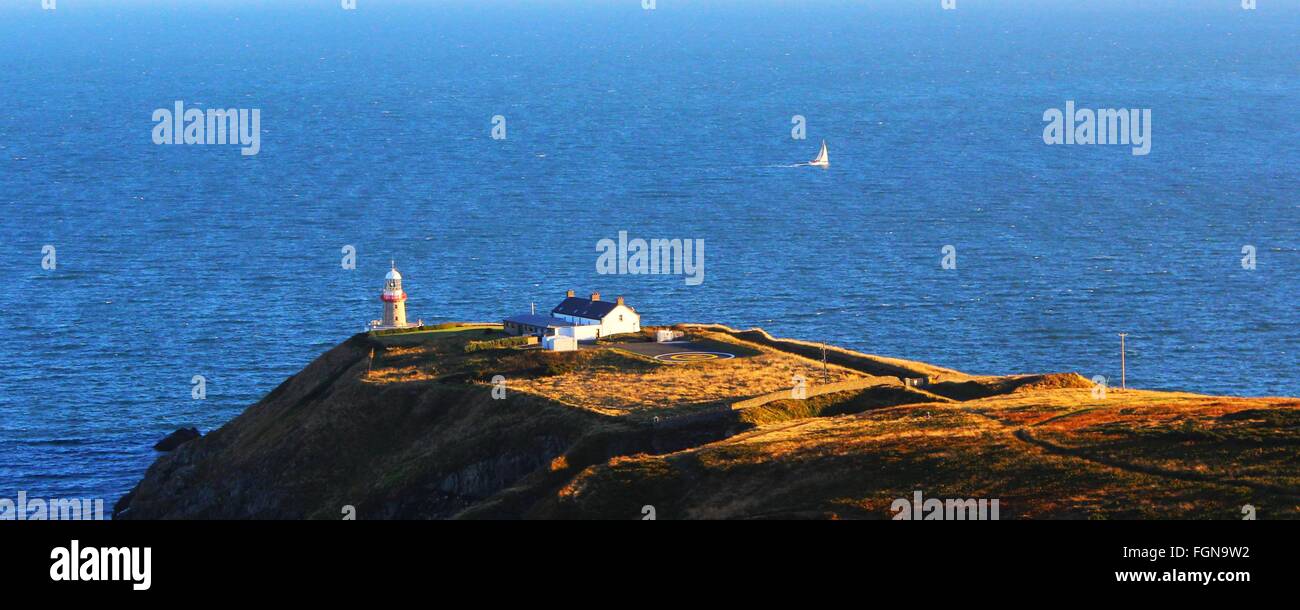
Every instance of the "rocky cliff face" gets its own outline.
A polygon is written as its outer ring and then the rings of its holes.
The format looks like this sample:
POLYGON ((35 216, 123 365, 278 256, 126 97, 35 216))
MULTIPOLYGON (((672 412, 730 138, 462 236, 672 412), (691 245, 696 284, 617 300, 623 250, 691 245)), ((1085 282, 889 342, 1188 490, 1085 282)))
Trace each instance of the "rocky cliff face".
POLYGON ((377 347, 371 339, 360 335, 330 350, 227 425, 158 459, 135 488, 116 504, 115 519, 200 518, 340 518, 345 505, 356 507, 358 518, 445 518, 547 465, 600 423, 594 416, 520 395, 506 401, 492 401, 489 387, 460 382, 419 381, 399 384, 369 384, 365 379, 370 350, 377 347))

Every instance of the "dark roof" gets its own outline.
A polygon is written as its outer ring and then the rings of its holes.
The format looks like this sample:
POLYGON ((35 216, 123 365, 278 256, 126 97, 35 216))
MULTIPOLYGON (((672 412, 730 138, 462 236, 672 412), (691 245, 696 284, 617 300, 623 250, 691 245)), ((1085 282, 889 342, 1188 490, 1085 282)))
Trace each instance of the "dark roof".
POLYGON ((559 327, 567 327, 576 326, 575 323, 565 320, 548 316, 528 314, 519 315, 508 317, 503 321, 524 325, 542 328, 559 327))
POLYGON ((609 301, 593 301, 589 299, 576 297, 567 297, 556 307, 552 311, 552 315, 566 315, 589 319, 601 320, 617 306, 617 302, 609 301))

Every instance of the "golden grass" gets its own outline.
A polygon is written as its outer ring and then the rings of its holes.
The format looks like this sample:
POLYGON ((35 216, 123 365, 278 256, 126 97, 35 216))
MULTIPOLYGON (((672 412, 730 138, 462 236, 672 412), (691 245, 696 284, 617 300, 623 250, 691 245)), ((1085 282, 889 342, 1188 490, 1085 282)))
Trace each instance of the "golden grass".
POLYGON ((433 371, 413 366, 374 369, 364 381, 371 383, 402 383, 434 380, 436 376, 433 371))
MULTIPOLYGON (((703 405, 711 406, 792 387, 794 375, 804 376, 810 387, 823 382, 822 363, 758 345, 744 345, 748 349, 756 351, 757 355, 726 360, 715 360, 686 364, 651 363, 637 370, 603 367, 582 368, 569 374, 511 381, 511 389, 536 394, 557 401, 611 415, 635 414, 645 416, 676 414, 703 405)), ((862 373, 830 364, 827 368, 830 383, 869 377, 862 373)))
POLYGON ((720 339, 724 337, 739 341, 741 336, 750 335, 760 337, 759 341, 745 341, 745 345, 768 344, 783 346, 799 351, 797 348, 804 348, 815 353, 824 348, 831 355, 839 355, 866 363, 877 363, 890 366, 908 372, 910 376, 927 376, 934 380, 962 381, 980 378, 963 372, 923 362, 863 353, 832 345, 796 339, 777 338, 760 328, 741 330, 718 324, 683 324, 673 328, 687 329, 693 334, 706 334, 711 337, 720 339))
MULTIPOLYGON (((1182 393, 1110 389, 1103 399, 1073 375, 964 377, 936 368, 955 383, 930 389, 969 399, 955 401, 916 391, 927 402, 872 408, 856 415, 757 420, 758 428, 673 454, 623 456, 583 470, 560 489, 557 500, 578 516, 622 516, 634 493, 636 506, 654 502, 663 518, 704 518, 782 516, 887 518, 890 501, 922 489, 928 496, 1001 498, 1003 518, 1239 518, 1240 505, 1251 502, 1270 518, 1297 518, 1300 476, 1295 457, 1300 446, 1300 400, 1289 398, 1231 398, 1182 393)), ((465 356, 459 346, 483 330, 428 334, 419 342, 391 343, 381 352, 368 383, 396 383, 427 380, 457 372, 508 370, 508 390, 539 396, 577 409, 636 420, 723 408, 739 400, 789 388, 795 375, 805 376, 812 388, 822 382, 822 362, 760 342, 752 342, 721 331, 694 327, 691 339, 726 344, 719 349, 747 355, 733 359, 670 365, 621 351, 618 346, 567 354, 509 349, 465 356)), ((829 382, 873 378, 855 369, 829 365, 829 382)), ((571 462, 561 456, 548 465, 553 473, 572 469, 571 462)), ((888 361, 918 370, 917 362, 888 361)))
POLYGON ((1287 398, 1232 398, 1145 391, 1110 392, 1100 400, 1084 388, 1032 389, 967 402, 910 404, 868 411, 857 415, 816 418, 771 424, 713 443, 664 456, 625 458, 583 472, 569 487, 562 501, 579 515, 596 515, 627 490, 659 490, 660 514, 672 518, 803 517, 889 518, 891 501, 921 489, 930 498, 1000 498, 1002 518, 1112 519, 1117 518, 1200 518, 1239 519, 1241 506, 1249 502, 1270 518, 1299 518, 1300 472, 1294 466, 1300 442, 1300 400, 1287 398), (688 496, 671 490, 680 481, 691 481, 688 496))

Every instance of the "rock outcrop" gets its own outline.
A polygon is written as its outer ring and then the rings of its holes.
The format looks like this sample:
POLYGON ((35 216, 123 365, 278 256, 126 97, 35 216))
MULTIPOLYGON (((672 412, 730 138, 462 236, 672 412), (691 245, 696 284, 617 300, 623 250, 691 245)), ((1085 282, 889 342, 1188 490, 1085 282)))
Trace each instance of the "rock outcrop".
POLYGON ((153 449, 157 451, 166 452, 174 451, 182 445, 190 441, 200 438, 201 434, 197 428, 190 427, 178 429, 164 438, 154 445, 153 449))

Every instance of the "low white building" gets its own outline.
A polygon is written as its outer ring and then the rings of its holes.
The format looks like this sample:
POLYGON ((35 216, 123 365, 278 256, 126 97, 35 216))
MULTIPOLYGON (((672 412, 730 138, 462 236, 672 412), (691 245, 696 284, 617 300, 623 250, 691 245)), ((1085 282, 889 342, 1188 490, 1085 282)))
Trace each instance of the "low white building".
POLYGON ((672 342, 681 338, 685 334, 680 331, 661 329, 656 332, 656 342, 663 343, 672 342))
POLYGON ((569 290, 564 300, 552 310, 549 316, 523 314, 506 318, 503 322, 505 332, 516 335, 557 336, 573 337, 576 341, 594 341, 603 337, 640 331, 640 315, 619 297, 614 301, 601 301, 599 293, 593 293, 589 299, 576 297, 573 290, 569 290))
POLYGON ((576 351, 578 348, 578 342, 573 336, 557 335, 542 336, 541 344, 544 349, 552 351, 576 351))

